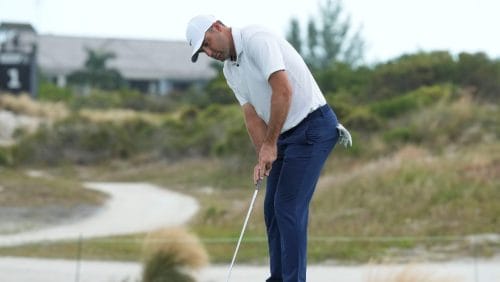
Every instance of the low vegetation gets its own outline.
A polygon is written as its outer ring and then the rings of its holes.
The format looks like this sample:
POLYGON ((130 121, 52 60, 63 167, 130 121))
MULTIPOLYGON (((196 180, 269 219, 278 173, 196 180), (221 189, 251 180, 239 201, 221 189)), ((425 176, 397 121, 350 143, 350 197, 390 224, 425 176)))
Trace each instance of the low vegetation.
MULTIPOLYGON (((350 129, 354 139, 353 148, 337 147, 327 163, 311 206, 309 255, 312 262, 336 261, 351 262, 428 259, 446 259, 467 256, 491 257, 500 251, 500 241, 485 239, 485 234, 500 235, 500 154, 500 111, 497 102, 499 85, 500 63, 481 54, 460 54, 457 58, 442 52, 407 55, 374 67, 351 68, 342 65, 317 71, 320 83, 343 124, 350 129)), ((250 173, 255 160, 255 154, 247 136, 239 106, 226 97, 230 94, 218 76, 204 91, 189 90, 184 97, 179 92, 167 97, 142 97, 129 90, 92 92, 87 97, 60 90, 60 96, 41 93, 40 103, 23 98, 2 98, 0 108, 19 114, 40 116, 52 121, 41 125, 35 133, 19 132, 13 145, 0 147, 0 204, 23 208, 53 205, 101 204, 105 197, 80 188, 83 181, 148 181, 192 195, 200 201, 201 210, 189 224, 190 229, 200 238, 212 262, 229 262, 253 189, 250 173), (27 177, 24 171, 43 171, 44 177, 27 177), (56 102, 54 114, 41 108, 56 102)), ((73 257, 82 243, 82 258, 140 260, 143 233, 117 237, 89 239, 82 242, 59 242, 0 248, 1 255, 73 257)), ((265 262, 267 255, 262 210, 263 191, 259 196, 238 259, 247 262, 265 262)))

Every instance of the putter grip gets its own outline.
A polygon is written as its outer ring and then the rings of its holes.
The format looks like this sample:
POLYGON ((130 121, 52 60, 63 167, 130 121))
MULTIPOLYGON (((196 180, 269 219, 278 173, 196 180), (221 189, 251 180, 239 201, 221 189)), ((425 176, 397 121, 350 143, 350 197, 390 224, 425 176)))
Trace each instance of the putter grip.
POLYGON ((262 179, 259 179, 255 185, 255 189, 258 190, 260 190, 262 182, 262 179))

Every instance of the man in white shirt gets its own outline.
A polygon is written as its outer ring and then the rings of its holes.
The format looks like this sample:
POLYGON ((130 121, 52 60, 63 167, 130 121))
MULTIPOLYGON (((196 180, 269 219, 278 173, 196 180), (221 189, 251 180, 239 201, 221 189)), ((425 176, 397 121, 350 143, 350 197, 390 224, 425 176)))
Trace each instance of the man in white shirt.
POLYGON ((233 91, 242 108, 248 133, 256 149, 258 160, 253 172, 253 178, 255 183, 267 176, 266 194, 264 202, 264 209, 270 259, 270 269, 271 275, 267 281, 306 281, 307 233, 309 204, 322 168, 329 154, 338 141, 346 146, 352 144, 349 132, 339 124, 333 110, 328 106, 322 93, 304 61, 296 51, 286 40, 259 26, 251 26, 240 29, 228 27, 211 15, 200 15, 191 19, 187 27, 186 36, 188 42, 193 49, 191 60, 195 63, 200 52, 224 63, 224 74, 228 84, 233 91))

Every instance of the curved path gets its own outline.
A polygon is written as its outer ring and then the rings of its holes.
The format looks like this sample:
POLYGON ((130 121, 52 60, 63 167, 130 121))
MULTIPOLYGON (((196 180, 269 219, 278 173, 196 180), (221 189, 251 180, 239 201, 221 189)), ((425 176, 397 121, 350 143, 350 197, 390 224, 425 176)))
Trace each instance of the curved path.
POLYGON ((10 246, 46 240, 62 240, 79 238, 80 236, 84 238, 144 232, 167 226, 175 226, 187 222, 197 211, 199 207, 195 199, 179 193, 170 191, 148 183, 104 183, 94 182, 84 184, 87 188, 98 190, 110 195, 108 200, 102 209, 88 217, 75 222, 20 233, 5 235, 0 235, 0 246, 10 246))

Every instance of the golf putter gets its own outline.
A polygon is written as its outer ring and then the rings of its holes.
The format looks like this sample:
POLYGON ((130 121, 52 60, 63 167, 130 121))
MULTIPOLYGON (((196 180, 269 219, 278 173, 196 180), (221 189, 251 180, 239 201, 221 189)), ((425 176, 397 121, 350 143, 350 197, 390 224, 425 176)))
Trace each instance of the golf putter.
POLYGON ((261 185, 262 180, 260 178, 255 186, 255 189, 249 208, 245 219, 244 222, 236 248, 233 256, 232 259, 229 269, 226 282, 230 282, 231 272, 241 243, 248 221, 252 210, 259 190, 261 185))

